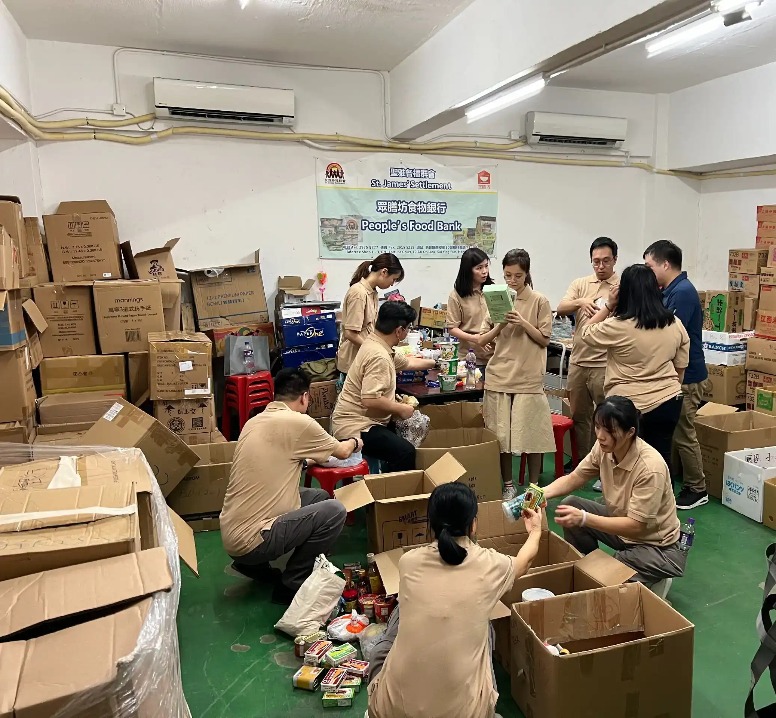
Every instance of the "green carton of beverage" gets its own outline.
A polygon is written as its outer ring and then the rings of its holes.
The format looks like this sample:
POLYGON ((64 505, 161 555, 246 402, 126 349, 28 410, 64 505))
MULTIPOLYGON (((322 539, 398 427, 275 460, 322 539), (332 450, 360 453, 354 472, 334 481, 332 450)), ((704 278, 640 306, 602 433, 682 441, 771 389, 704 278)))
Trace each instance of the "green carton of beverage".
POLYGON ((505 284, 498 285, 494 284, 483 287, 483 295, 487 305, 491 320, 494 324, 498 324, 506 322, 506 314, 513 311, 514 303, 517 293, 505 284))

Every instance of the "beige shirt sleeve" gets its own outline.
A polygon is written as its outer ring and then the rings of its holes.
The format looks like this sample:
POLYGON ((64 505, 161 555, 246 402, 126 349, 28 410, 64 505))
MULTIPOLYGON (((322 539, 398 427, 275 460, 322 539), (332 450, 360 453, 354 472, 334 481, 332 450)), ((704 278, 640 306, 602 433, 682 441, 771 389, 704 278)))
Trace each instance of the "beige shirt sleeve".
POLYGON ((680 336, 680 342, 676 356, 673 361, 674 365, 677 369, 686 369, 689 364, 689 358, 690 342, 688 334, 681 320, 677 317, 675 320, 680 336))
POLYGON ((409 363, 409 359, 406 355, 394 354, 394 366, 397 371, 403 371, 408 367, 409 363))
POLYGON ((542 297, 538 304, 537 319, 536 327, 541 332, 543 336, 549 338, 552 333, 552 309, 548 299, 546 297, 542 297))
POLYGON ((494 572, 495 574, 493 584, 496 588, 497 599, 499 599, 512 589, 516 579, 515 564, 513 557, 499 553, 494 549, 488 549, 494 562, 494 572))
POLYGON ((310 424, 303 432, 300 436, 295 447, 294 458, 299 460, 310 459, 314 460, 319 463, 323 463, 327 461, 339 443, 339 441, 327 433, 316 421, 311 419, 310 424))
POLYGON ((589 346, 600 349, 607 349, 617 343, 622 334, 618 331, 619 327, 615 323, 621 320, 611 317, 603 321, 595 324, 589 324, 583 327, 580 338, 581 342, 589 346))
POLYGON ((491 319, 489 312, 486 312, 483 321, 482 325, 480 329, 480 334, 484 334, 490 331, 495 326, 491 319))
POLYGON ((580 285, 579 280, 574 280, 568 288, 566 293, 561 301, 574 301, 580 298, 580 285))
POLYGON ((662 496, 659 478, 654 472, 645 472, 634 480, 632 491, 627 508, 627 516, 641 523, 649 524, 655 520, 660 512, 662 496))
POLYGON ((463 320, 463 309, 460 298, 457 292, 454 291, 449 294, 447 305, 446 326, 449 328, 459 328, 463 320))
POLYGON ((596 442, 588 455, 582 459, 574 471, 574 473, 583 478, 587 481, 600 476, 600 467, 603 454, 599 444, 596 442))
MULTIPOLYGON (((375 399, 385 397, 393 399, 394 387, 390 373, 393 367, 386 363, 384 357, 374 356, 369 358, 368 362, 363 366, 364 371, 360 395, 362 399, 375 399)), ((398 368, 395 361, 400 358, 394 355, 394 367, 398 368)))
POLYGON ((362 331, 366 323, 366 306, 367 298, 357 285, 355 285, 349 289, 343 302, 342 315, 342 326, 343 330, 349 330, 358 332, 362 331))

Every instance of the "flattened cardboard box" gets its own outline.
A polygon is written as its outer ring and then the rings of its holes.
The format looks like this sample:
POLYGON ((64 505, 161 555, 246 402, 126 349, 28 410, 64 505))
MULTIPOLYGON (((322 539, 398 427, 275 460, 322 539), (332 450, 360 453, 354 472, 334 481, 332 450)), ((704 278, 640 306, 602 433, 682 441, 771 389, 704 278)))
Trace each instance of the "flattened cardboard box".
POLYGON ((640 583, 630 583, 564 595, 539 601, 512 604, 511 620, 512 644, 511 688, 513 697, 522 711, 535 718, 558 718, 565 715, 592 718, 638 715, 666 718, 691 718, 694 625, 640 583), (544 641, 569 649, 569 655, 555 656, 546 649, 544 641))
POLYGON ((209 444, 193 447, 196 454, 200 457, 198 462, 171 493, 167 498, 168 504, 174 511, 183 517, 221 512, 223 504, 237 442, 209 444))
POLYGON ((253 264, 228 266, 206 269, 190 270, 192 289, 198 322, 200 330, 233 325, 245 322, 265 323, 269 321, 269 316, 259 262, 253 264))
POLYGON ((172 257, 172 250, 181 239, 175 238, 166 242, 163 246, 139 252, 133 253, 131 243, 127 241, 121 244, 121 250, 131 279, 178 280, 174 261, 172 257))
POLYGON ((43 217, 46 232, 52 275, 55 282, 75 282, 108 279, 120 279, 122 275, 121 259, 119 250, 118 231, 115 217, 108 203, 102 200, 79 202, 61 202, 55 215, 47 215, 43 217))
POLYGON ((13 243, 10 236, 2 225, 0 225, 0 289, 5 290, 20 289, 19 263, 13 243))
POLYGON ((104 391, 121 393, 122 397, 126 395, 125 360, 123 355, 94 355, 92 356, 76 356, 44 359, 40 366, 41 390, 43 395, 78 392, 104 391))
POLYGON ((101 352, 106 354, 139 351, 145 351, 149 333, 165 331, 164 314, 160 283, 155 281, 134 280, 130 281, 96 282, 93 289, 95 310, 101 352))
POLYGON ((123 398, 121 392, 112 391, 97 391, 95 392, 83 392, 56 394, 42 397, 37 403, 39 421, 43 425, 55 425, 85 423, 94 424, 114 404, 117 398, 123 398))
POLYGON ((212 343, 205 334, 180 332, 151 333, 148 337, 150 370, 150 395, 152 400, 171 400, 207 397, 212 395, 212 343))
POLYGON ((378 553, 405 546, 424 544, 430 541, 427 513, 429 495, 436 486, 456 481, 466 475, 466 470, 451 454, 446 454, 424 471, 410 471, 367 476, 362 480, 335 490, 335 497, 341 501, 349 512, 367 506, 367 526, 368 542, 371 552, 378 553))
POLYGON ((174 434, 184 437, 203 435, 209 437, 215 427, 215 414, 214 401, 212 397, 205 397, 197 399, 161 400, 154 401, 154 417, 174 434))
POLYGON ((94 323, 94 308, 91 284, 70 285, 56 284, 42 284, 33 288, 33 293, 36 303, 48 325, 48 329, 42 333, 41 341, 44 357, 61 357, 79 355, 93 355, 97 353, 96 337, 94 323))
POLYGON ((29 347, 25 346, 16 350, 5 352, 0 352, 0 376, 3 380, 3 390, 0 394, 0 422, 24 421, 34 414, 36 394, 32 373, 32 362, 29 347))
POLYGON ((28 277, 31 272, 27 251, 26 231, 21 202, 17 196, 0 196, 0 226, 3 226, 11 238, 19 264, 19 278, 28 277))
POLYGON ((199 456, 176 436, 155 419, 130 403, 119 399, 111 408, 82 438, 84 445, 113 446, 127 448, 134 447, 139 448, 144 454, 159 484, 163 494, 167 496, 199 460, 199 456))
POLYGON ((21 280, 21 287, 31 287, 51 281, 44 241, 41 235, 38 217, 24 217, 29 274, 21 280))

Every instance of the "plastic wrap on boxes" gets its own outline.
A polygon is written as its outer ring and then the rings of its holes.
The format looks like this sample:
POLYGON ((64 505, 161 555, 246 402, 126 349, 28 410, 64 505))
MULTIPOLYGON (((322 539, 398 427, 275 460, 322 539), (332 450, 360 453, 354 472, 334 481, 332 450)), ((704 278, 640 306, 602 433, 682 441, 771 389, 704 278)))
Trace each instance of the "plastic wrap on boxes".
MULTIPOLYGON (((172 590, 155 592, 148 601, 149 606, 133 650, 116 661, 115 675, 102 681, 97 687, 77 691, 69 701, 53 713, 51 718, 80 718, 86 715, 97 715, 112 718, 192 718, 183 693, 176 616, 179 602, 181 579, 177 537, 162 493, 150 467, 140 449, 117 449, 112 447, 28 446, 20 444, 0 443, 0 467, 45 459, 58 461, 61 472, 64 463, 76 467, 76 462, 61 462, 61 456, 80 457, 97 455, 126 456, 128 461, 140 459, 148 474, 151 487, 151 509, 155 527, 157 544, 165 549, 172 578, 172 590)), ((70 481, 79 481, 77 472, 66 472, 70 481)), ((50 674, 46 679, 56 684, 56 675, 50 674)), ((59 656, 51 665, 54 672, 59 656)))

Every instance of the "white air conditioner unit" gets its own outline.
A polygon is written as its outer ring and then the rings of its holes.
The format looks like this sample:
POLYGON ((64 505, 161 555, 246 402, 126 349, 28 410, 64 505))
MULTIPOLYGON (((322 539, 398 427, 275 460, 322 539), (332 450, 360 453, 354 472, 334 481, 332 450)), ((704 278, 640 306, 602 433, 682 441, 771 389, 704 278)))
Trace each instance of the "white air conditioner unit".
POLYGON ((624 118, 607 117, 541 112, 527 112, 525 123, 525 132, 528 143, 532 145, 549 146, 574 146, 613 149, 620 148, 626 138, 628 120, 624 118))
POLYGON ((154 78, 154 91, 156 116, 182 120, 194 120, 225 123, 247 123, 292 126, 295 120, 295 100, 293 90, 244 86, 160 78, 154 78))

